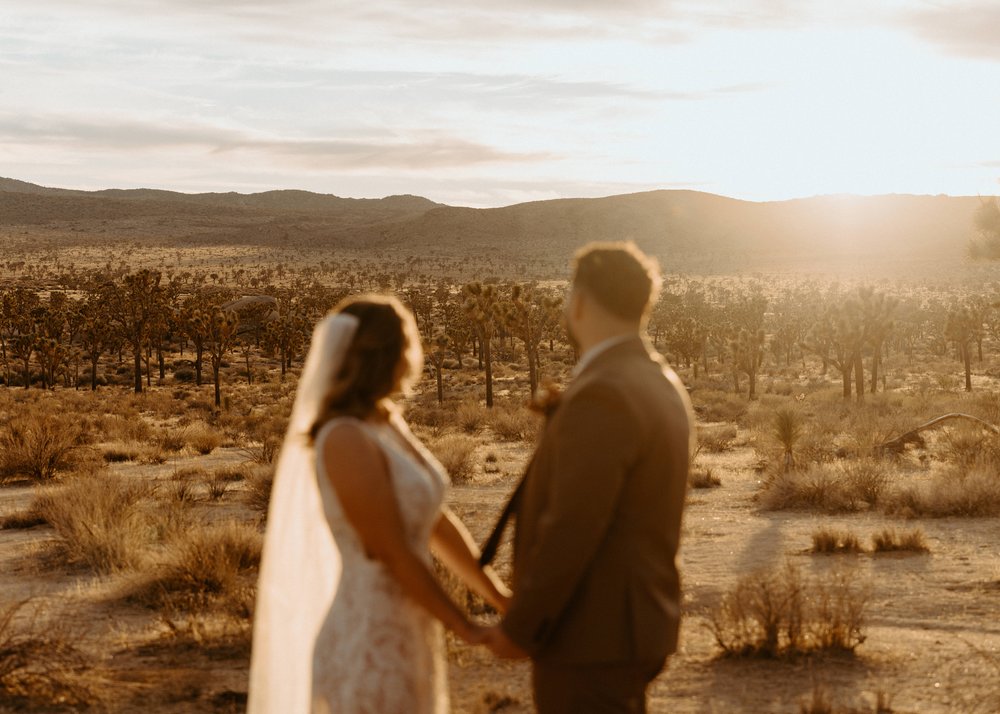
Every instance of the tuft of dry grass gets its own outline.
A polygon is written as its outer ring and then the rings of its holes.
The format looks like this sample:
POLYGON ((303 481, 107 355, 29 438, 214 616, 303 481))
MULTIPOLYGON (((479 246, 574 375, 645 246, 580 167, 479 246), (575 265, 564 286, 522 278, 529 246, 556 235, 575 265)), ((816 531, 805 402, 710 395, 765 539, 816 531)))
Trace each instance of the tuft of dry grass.
POLYGON ((802 509, 831 513, 855 511, 873 507, 881 502, 890 480, 885 464, 873 459, 850 460, 841 464, 813 464, 808 468, 801 471, 788 471, 775 474, 766 482, 759 501, 766 510, 802 509))
POLYGON ((77 478, 67 485, 50 489, 38 495, 34 506, 40 517, 53 526, 58 536, 57 554, 68 563, 83 563, 99 573, 109 573, 138 566, 150 537, 151 514, 141 507, 142 501, 150 496, 152 490, 147 484, 111 474, 96 474, 77 478))
POLYGON ((474 463, 473 459, 477 441, 472 437, 461 434, 448 434, 429 441, 427 446, 444 467, 455 484, 462 484, 467 483, 472 479, 474 472, 474 463))
POLYGON ((268 511, 274 477, 274 469, 265 467, 258 467, 253 470, 246 483, 246 501, 251 507, 265 515, 268 511))
POLYGON ((104 691, 105 680, 95 672, 91 657, 79 648, 80 636, 57 623, 42 623, 37 617, 37 611, 25 621, 17 617, 28 603, 23 601, 0 605, 0 710, 9 711, 78 711, 100 704, 110 692, 104 691))
POLYGON ((689 483, 692 489, 702 489, 715 488, 721 486, 721 481, 718 477, 714 475, 712 469, 708 467, 693 467, 690 472, 689 477, 689 483))
POLYGON ((71 468, 76 461, 75 456, 81 445, 81 429, 67 417, 49 413, 39 408, 26 411, 0 428, 0 484, 15 478, 28 478, 38 481, 50 481, 58 474, 71 468))
POLYGON ((868 597, 866 592, 855 584, 853 575, 843 572, 806 580, 795 566, 788 564, 780 571, 761 571, 741 578, 732 590, 724 594, 720 602, 709 614, 709 626, 723 654, 727 656, 784 657, 817 652, 852 652, 865 640, 864 627, 868 597))
POLYGON ((918 528, 905 533, 899 534, 893 529, 887 528, 872 535, 873 553, 898 552, 928 553, 929 551, 923 531, 918 528))
POLYGON ((493 431, 502 441, 519 441, 531 438, 537 431, 539 424, 538 416, 527 408, 522 406, 516 407, 497 405, 490 416, 489 424, 493 431))
POLYGON ((848 531, 840 531, 833 529, 822 528, 813 532, 811 552, 831 554, 840 553, 861 553, 863 549, 857 537, 848 531))
POLYGON ((161 564, 149 571, 132 586, 126 594, 128 600, 144 606, 169 612, 180 610, 194 611, 217 610, 239 614, 252 607, 253 591, 248 578, 259 566, 263 538, 255 528, 232 521, 224 524, 189 528, 168 544, 161 564))
POLYGON ((699 427, 697 431, 697 442, 700 448, 709 453, 719 453, 724 452, 732 448, 733 444, 737 437, 737 428, 733 425, 715 425, 717 426, 699 427))
POLYGON ((970 469, 952 468, 940 472, 930 483, 911 486, 900 490, 887 499, 886 511, 910 517, 948 517, 952 516, 971 517, 989 517, 1000 515, 1000 477, 995 469, 982 465, 977 465, 970 469))
POLYGON ((466 400, 459 404, 454 413, 454 419, 456 424, 464 431, 471 434, 479 431, 487 423, 489 416, 489 411, 485 406, 474 400, 466 400))
POLYGON ((207 424, 203 422, 195 422, 185 428, 184 433, 184 438, 188 446, 197 453, 203 455, 209 454, 222 444, 222 437, 217 431, 207 424))

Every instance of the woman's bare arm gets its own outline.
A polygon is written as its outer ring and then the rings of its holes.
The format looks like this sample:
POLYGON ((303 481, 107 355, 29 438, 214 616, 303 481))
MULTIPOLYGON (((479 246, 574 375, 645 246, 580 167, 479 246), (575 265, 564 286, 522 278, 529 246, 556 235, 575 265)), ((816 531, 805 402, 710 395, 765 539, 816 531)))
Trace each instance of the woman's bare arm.
POLYGON ((390 479, 384 455, 360 425, 346 422, 329 431, 321 448, 326 473, 336 493, 346 517, 357 533, 367 556, 382 563, 400 585, 404 593, 438 619, 449 629, 468 642, 479 642, 482 630, 471 623, 445 593, 426 563, 413 552, 406 539, 404 527, 390 479))
POLYGON ((461 520, 448 507, 443 507, 431 537, 431 547, 444 564, 474 591, 480 595, 501 613, 505 613, 512 593, 489 566, 481 568, 478 563, 479 551, 461 520))

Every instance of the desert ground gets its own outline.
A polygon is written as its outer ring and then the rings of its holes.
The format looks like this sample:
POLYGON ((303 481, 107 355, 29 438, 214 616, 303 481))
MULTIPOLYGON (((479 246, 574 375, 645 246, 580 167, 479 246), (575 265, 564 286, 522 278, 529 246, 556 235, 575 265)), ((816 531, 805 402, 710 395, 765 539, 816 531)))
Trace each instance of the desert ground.
MULTIPOLYGON (((358 291, 394 292, 416 312, 428 359, 423 380, 403 402, 412 427, 448 469, 454 483, 447 500, 481 543, 521 474, 539 430, 540 418, 527 408, 533 382, 566 384, 575 358, 558 325, 558 302, 565 288, 552 262, 514 277, 473 259, 414 262, 391 252, 369 261, 361 250, 326 254, 299 247, 245 250, 231 243, 155 249, 140 243, 103 248, 93 235, 62 251, 56 231, 31 244, 31 226, 5 235, 9 259, 0 265, 3 353, 0 417, 0 707, 11 711, 238 712, 245 707, 255 581, 274 459, 284 430, 310 326, 341 297, 358 291), (101 312, 118 304, 148 304, 150 317, 131 342, 121 315, 101 312), (267 307, 219 323, 233 298, 266 295, 267 307), (493 406, 487 404, 487 361, 491 369, 493 406)), ((752 275, 671 273, 668 268, 664 292, 650 319, 649 339, 675 367, 692 395, 699 435, 684 522, 681 561, 685 609, 680 649, 651 688, 651 712, 1000 712, 1000 325, 994 265, 948 263, 948 275, 885 271, 869 263, 857 277, 797 273, 794 266, 752 275)), ((452 708, 454 712, 531 712, 530 669, 449 640, 452 708)), ((451 595, 484 623, 496 615, 442 573, 451 595)), ((503 547, 496 567, 509 577, 509 546, 503 547)))

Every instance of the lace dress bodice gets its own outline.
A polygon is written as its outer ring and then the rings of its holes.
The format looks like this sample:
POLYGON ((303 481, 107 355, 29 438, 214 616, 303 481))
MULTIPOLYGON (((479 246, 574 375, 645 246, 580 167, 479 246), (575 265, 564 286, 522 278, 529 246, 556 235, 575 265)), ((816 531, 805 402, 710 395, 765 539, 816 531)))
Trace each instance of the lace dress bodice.
MULTIPOLYGON (((369 558, 341 507, 320 457, 316 467, 325 515, 341 555, 342 570, 335 599, 316 641, 313 662, 313 711, 319 714, 445 714, 448 710, 445 652, 442 627, 439 622, 405 595, 394 578, 380 562, 369 558)), ((384 454, 405 531, 413 552, 430 564, 429 540, 443 501, 448 476, 438 462, 410 433, 402 421, 393 426, 350 420, 359 425, 375 440, 384 454)), ((337 418, 324 425, 316 436, 316 454, 322 454, 322 445, 328 434, 349 418, 337 418)))

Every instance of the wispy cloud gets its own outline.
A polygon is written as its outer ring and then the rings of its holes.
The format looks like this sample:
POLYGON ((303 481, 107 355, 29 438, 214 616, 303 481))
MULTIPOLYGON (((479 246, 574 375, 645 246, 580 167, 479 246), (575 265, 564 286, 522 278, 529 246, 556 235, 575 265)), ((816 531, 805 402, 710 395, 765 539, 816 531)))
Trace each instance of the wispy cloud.
POLYGON ((948 53, 961 56, 1000 61, 1000 40, 996 31, 1000 26, 1000 4, 991 0, 986 2, 961 3, 908 13, 904 16, 904 24, 919 37, 938 46, 948 53))
POLYGON ((267 156, 272 159, 305 167, 323 166, 330 169, 428 169, 500 163, 526 163, 552 160, 558 157, 550 153, 508 152, 483 144, 428 131, 366 139, 360 138, 273 137, 230 128, 205 125, 158 124, 151 122, 8 115, 0 115, 0 140, 39 145, 53 145, 80 151, 112 151, 127 152, 184 148, 199 150, 209 154, 248 152, 267 156))

